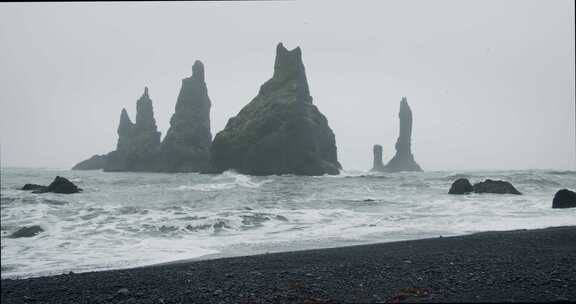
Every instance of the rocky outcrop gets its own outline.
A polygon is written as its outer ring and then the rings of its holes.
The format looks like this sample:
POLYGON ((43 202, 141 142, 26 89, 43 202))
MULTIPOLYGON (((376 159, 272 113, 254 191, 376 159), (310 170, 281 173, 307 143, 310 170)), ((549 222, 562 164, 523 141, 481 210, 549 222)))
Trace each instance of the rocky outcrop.
POLYGON ((470 193, 474 191, 472 184, 470 183, 468 179, 464 178, 460 178, 455 181, 451 186, 450 191, 449 189, 449 194, 466 194, 470 193))
POLYGON ((519 195, 521 194, 510 182, 504 181, 487 179, 483 182, 480 182, 473 185, 473 189, 475 193, 485 193, 506 194, 514 194, 519 195))
POLYGON ((522 193, 517 190, 512 184, 506 181, 495 180, 487 179, 483 182, 475 183, 473 186, 468 179, 464 178, 460 178, 453 182, 448 193, 451 194, 467 194, 472 192, 477 193, 509 194, 521 195, 522 193))
POLYGON ((71 169, 74 170, 96 170, 103 169, 105 166, 107 158, 107 155, 93 155, 92 157, 77 164, 71 169))
POLYGON ((122 110, 118 130, 118 141, 116 150, 107 155, 104 167, 104 171, 155 171, 157 165, 157 161, 160 145, 160 138, 161 134, 157 131, 157 127, 153 112, 152 100, 150 99, 147 87, 137 103, 136 123, 132 123, 125 109, 122 110))
POLYGON ((552 208, 572 208, 576 207, 576 192, 568 190, 569 189, 562 189, 557 192, 554 197, 553 200, 552 208))
POLYGON ((21 189, 21 190, 32 191, 41 191, 46 192, 48 187, 43 185, 33 184, 25 184, 21 189))
POLYGON ((339 174, 341 166, 337 159, 337 152, 334 134, 328 125, 327 119, 312 102, 307 81, 300 48, 288 51, 280 42, 277 46, 273 77, 261 86, 258 95, 235 116, 229 120, 225 128, 215 136, 211 149, 211 161, 216 172, 233 169, 245 174, 258 175, 284 174, 307 175, 339 174))
POLYGON ((423 171, 416 162, 411 151, 412 118, 412 112, 405 97, 403 97, 400 103, 399 120, 400 118, 400 129, 399 136, 395 145, 396 153, 384 168, 383 171, 388 172, 411 171, 423 171))
POLYGON ((178 97, 174 113, 170 121, 170 127, 164 140, 161 145, 158 171, 173 172, 200 172, 208 170, 210 165, 210 146, 212 141, 212 137, 210 129, 210 114, 211 102, 208 95, 207 88, 204 77, 204 66, 202 62, 196 61, 192 68, 192 76, 182 80, 182 85, 178 97))
POLYGON ((183 79, 174 114, 170 122, 171 125, 163 142, 159 142, 161 135, 158 131, 153 111, 152 101, 146 87, 142 96, 137 102, 136 121, 132 122, 126 110, 122 108, 118 130, 118 140, 116 150, 104 155, 95 155, 88 159, 79 163, 71 169, 76 170, 86 170, 101 169, 105 171, 154 172, 210 172, 210 148, 212 137, 210 130, 210 113, 211 103, 207 93, 207 89, 204 77, 204 66, 200 61, 196 61, 192 68, 193 76, 183 79))
POLYGON ((32 237, 44 231, 40 226, 36 225, 28 227, 23 227, 13 233, 8 237, 12 238, 15 238, 32 237))
POLYGON ((384 168, 382 154, 383 149, 381 145, 374 145, 373 148, 373 166, 371 170, 371 171, 376 172, 383 172, 384 168))
POLYGON ((42 193, 51 192, 55 193, 68 194, 77 193, 83 190, 79 188, 73 183, 64 177, 57 176, 49 186, 46 186, 34 184, 26 184, 20 189, 25 190, 33 190, 32 194, 33 193, 42 193))
POLYGON ((67 179, 63 177, 57 176, 54 180, 48 187, 47 191, 50 192, 56 193, 67 194, 77 193, 83 190, 79 188, 73 183, 67 179))

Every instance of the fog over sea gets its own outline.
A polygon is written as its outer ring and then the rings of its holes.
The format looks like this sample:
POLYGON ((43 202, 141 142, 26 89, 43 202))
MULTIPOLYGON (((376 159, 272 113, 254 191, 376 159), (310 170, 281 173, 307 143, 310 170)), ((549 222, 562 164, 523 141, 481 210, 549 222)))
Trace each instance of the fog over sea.
POLYGON ((552 226, 575 225, 576 209, 552 209, 551 204, 555 191, 576 185, 576 171, 531 170, 386 173, 344 172, 338 176, 305 177, 301 176, 248 176, 230 172, 218 175, 139 173, 106 173, 98 171, 77 171, 46 169, 1 168, 1 238, 2 278, 31 277, 53 274, 133 267, 193 258, 209 258, 392 241, 458 235, 482 231, 542 228, 552 226), (524 195, 471 194, 467 195, 447 195, 451 182, 464 176, 474 183, 489 178, 509 181, 524 195), (40 194, 17 190, 26 183, 49 184, 56 175, 65 176, 85 190, 81 193, 68 195, 50 193, 40 194), (22 226, 40 225, 45 231, 32 238, 8 238, 11 234, 22 226))

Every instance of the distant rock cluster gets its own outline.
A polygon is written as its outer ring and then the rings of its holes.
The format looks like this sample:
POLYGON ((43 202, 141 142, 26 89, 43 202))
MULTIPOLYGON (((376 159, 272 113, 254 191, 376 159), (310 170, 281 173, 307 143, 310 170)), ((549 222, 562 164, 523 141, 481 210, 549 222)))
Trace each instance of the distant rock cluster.
POLYGON ((210 148, 212 137, 210 130, 210 122, 209 115, 211 104, 204 79, 204 67, 201 61, 196 61, 193 66, 191 77, 183 79, 174 114, 170 122, 170 127, 164 139, 161 143, 161 134, 157 129, 152 103, 146 86, 143 94, 137 101, 136 123, 132 122, 126 110, 122 108, 118 130, 118 140, 116 150, 104 155, 96 155, 75 165, 72 170, 93 170, 102 169, 108 172, 118 171, 139 172, 195 172, 210 171, 210 148))
POLYGON ((396 153, 392 159, 384 166, 382 164, 382 148, 379 144, 374 146, 374 163, 372 171, 381 172, 419 171, 422 171, 421 167, 417 164, 411 151, 412 118, 412 112, 408 104, 406 97, 403 97, 400 103, 399 119, 400 121, 400 129, 399 136, 395 145, 396 153))
POLYGON ((175 110, 170 122, 170 128, 162 142, 157 128, 147 87, 137 103, 136 123, 131 121, 125 109, 121 112, 116 150, 104 155, 96 155, 75 165, 72 170, 88 170, 101 169, 105 171, 188 172, 217 173, 232 169, 242 173, 256 175, 284 174, 307 175, 339 174, 341 166, 338 160, 334 134, 328 125, 327 119, 312 102, 307 81, 300 48, 289 51, 281 43, 277 45, 273 77, 261 86, 258 95, 235 116, 229 120, 224 130, 218 133, 212 142, 210 127, 210 114, 211 102, 208 96, 204 75, 204 65, 199 60, 194 63, 192 77, 183 79, 175 110))

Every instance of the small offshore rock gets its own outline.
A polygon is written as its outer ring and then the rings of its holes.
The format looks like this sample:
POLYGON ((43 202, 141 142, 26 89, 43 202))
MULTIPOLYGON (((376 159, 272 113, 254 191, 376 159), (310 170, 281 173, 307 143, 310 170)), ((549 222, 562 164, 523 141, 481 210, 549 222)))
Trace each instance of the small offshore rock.
POLYGON ((122 288, 118 290, 117 293, 118 295, 123 296, 128 296, 130 292, 129 291, 127 288, 122 288))
POLYGON ((73 183, 67 179, 63 177, 57 176, 52 183, 48 186, 47 191, 56 193, 67 194, 77 193, 83 190, 79 188, 73 183))
POLYGON ((521 193, 510 183, 506 181, 486 179, 484 182, 480 182, 473 185, 474 193, 485 193, 506 194, 512 194, 521 195, 521 193))
POLYGON ((44 231, 40 226, 36 225, 33 226, 20 228, 20 229, 10 235, 10 238, 15 238, 32 237, 44 231))
POLYGON ((465 178, 460 178, 455 181, 451 186, 449 192, 449 194, 466 194, 470 193, 474 191, 473 187, 469 180, 465 178))
POLYGON ((564 189, 557 191, 553 199, 552 209, 553 208, 572 208, 576 207, 576 192, 568 190, 569 189, 564 189))
POLYGON ((26 184, 20 189, 22 190, 26 190, 43 191, 47 191, 47 188, 49 187, 45 186, 36 184, 26 184))

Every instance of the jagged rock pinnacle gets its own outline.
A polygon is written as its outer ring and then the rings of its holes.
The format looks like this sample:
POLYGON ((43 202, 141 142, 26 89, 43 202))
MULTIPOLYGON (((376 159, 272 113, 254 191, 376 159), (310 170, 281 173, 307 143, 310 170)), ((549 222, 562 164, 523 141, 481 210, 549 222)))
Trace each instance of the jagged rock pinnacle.
POLYGON ((258 95, 235 116, 229 120, 224 130, 218 133, 214 139, 211 150, 212 164, 217 172, 233 169, 245 174, 259 175, 282 174, 310 175, 339 174, 340 165, 338 161, 334 134, 328 125, 326 117, 313 105, 308 86, 300 47, 289 51, 280 42, 276 47, 273 76, 261 86, 258 95))
POLYGON ((210 113, 211 103, 204 78, 204 66, 201 61, 196 60, 192 68, 193 76, 182 79, 182 85, 177 100, 175 111, 170 121, 170 127, 165 138, 161 145, 160 166, 160 171, 173 172, 202 172, 209 169, 210 163, 210 147, 212 140, 212 135, 210 129, 210 113))
POLYGON ((373 148, 373 166, 371 170, 371 171, 375 171, 380 172, 384 170, 383 160, 382 156, 383 152, 383 149, 381 145, 374 145, 373 148))
POLYGON ((194 64, 193 63, 192 72, 193 72, 192 77, 199 79, 203 81, 204 81, 205 78, 204 65, 200 60, 196 60, 194 64))
POLYGON ((384 171, 388 172, 409 171, 423 171, 416 162, 411 151, 411 144, 412 122, 413 119, 411 110, 408 104, 406 97, 402 97, 400 104, 399 118, 400 122, 400 130, 399 135, 395 147, 397 152, 384 168, 384 171))

